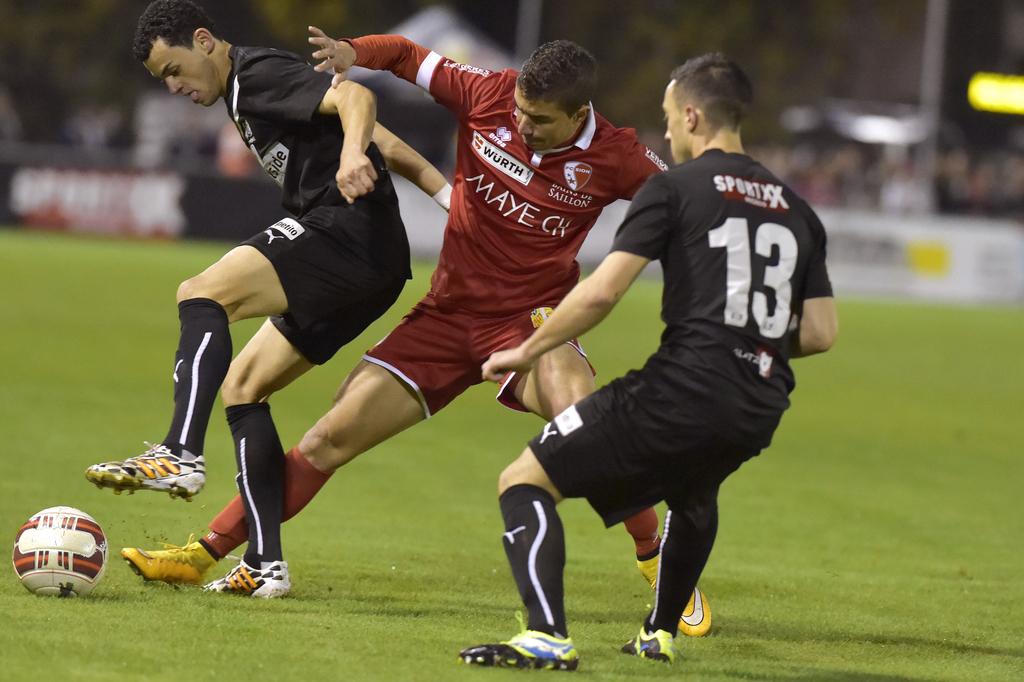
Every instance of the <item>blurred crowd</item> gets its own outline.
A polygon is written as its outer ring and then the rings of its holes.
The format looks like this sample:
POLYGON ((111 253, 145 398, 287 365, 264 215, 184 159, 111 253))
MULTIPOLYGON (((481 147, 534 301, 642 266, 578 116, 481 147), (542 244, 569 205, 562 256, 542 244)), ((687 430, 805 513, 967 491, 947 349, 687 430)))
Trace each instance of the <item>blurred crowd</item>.
POLYGON ((942 151, 937 160, 934 188, 904 148, 888 148, 850 143, 823 146, 797 143, 789 146, 773 145, 750 148, 750 152, 814 206, 878 210, 890 213, 914 213, 927 211, 932 199, 938 212, 1009 218, 1024 222, 1024 153, 1011 151, 983 152, 959 148, 942 151))
MULTIPOLYGON (((958 148, 941 151, 937 160, 935 182, 932 186, 907 147, 870 145, 838 140, 806 142, 798 140, 789 144, 751 145, 747 151, 787 183, 814 206, 872 210, 890 213, 922 213, 934 207, 938 212, 1014 219, 1024 224, 1024 152, 1009 150, 983 151, 958 148)), ((68 116, 58 141, 85 154, 104 149, 121 148, 132 165, 143 167, 177 167, 188 172, 204 172, 236 177, 259 176, 261 169, 220 107, 196 108, 177 98, 168 98, 158 91, 142 97, 136 109, 135 121, 126 121, 113 108, 84 108, 68 116)), ((7 93, 0 86, 0 143, 18 141, 22 128, 7 93)), ((423 151, 434 164, 450 175, 454 160, 448 153, 438 153, 436 143, 433 152, 423 151)), ((650 131, 641 137, 654 148, 666 153, 660 131, 650 131)), ((403 133, 414 146, 421 141, 416 130, 403 133)))

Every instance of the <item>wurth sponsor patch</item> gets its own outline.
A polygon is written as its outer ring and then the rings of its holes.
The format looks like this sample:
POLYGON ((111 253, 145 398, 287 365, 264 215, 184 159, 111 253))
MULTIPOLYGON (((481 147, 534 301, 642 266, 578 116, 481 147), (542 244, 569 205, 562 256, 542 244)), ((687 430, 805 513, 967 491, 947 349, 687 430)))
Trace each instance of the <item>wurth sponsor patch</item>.
POLYGON ((527 186, 535 173, 527 165, 491 143, 482 135, 474 130, 472 143, 472 147, 476 154, 483 160, 504 174, 522 184, 527 186))

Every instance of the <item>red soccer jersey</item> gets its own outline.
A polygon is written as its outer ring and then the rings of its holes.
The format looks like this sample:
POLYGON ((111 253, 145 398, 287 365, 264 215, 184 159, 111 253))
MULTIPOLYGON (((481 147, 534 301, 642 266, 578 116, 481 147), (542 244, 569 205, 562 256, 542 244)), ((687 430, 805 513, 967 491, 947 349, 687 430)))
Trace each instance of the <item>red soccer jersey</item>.
POLYGON ((604 207, 618 199, 630 199, 649 175, 667 168, 661 159, 638 140, 635 129, 617 128, 592 110, 572 146, 539 154, 529 148, 516 130, 514 91, 517 72, 511 69, 495 72, 451 61, 400 36, 368 36, 352 40, 359 66, 389 71, 425 89, 434 99, 451 110, 458 118, 457 162, 450 211, 438 265, 431 280, 431 293, 441 309, 458 308, 489 315, 509 314, 559 302, 579 280, 579 264, 574 260, 585 238, 604 207))

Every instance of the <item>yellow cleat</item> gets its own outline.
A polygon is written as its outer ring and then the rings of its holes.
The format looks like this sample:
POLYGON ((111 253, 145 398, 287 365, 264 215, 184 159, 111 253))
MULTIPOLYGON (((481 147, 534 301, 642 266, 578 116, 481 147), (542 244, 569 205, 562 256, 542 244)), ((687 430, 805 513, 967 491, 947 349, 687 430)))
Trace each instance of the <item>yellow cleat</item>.
MULTIPOLYGON (((702 637, 710 633, 712 620, 710 605, 706 597, 699 589, 695 588, 678 624, 679 633, 691 637, 702 637)), ((660 554, 652 558, 642 561, 638 560, 637 565, 642 575, 652 588, 656 587, 660 554)))
POLYGON ((657 578, 659 565, 660 553, 653 557, 642 561, 637 559, 637 566, 642 576, 648 583, 652 589, 655 589, 657 578))
POLYGON ((137 548, 122 548, 121 555, 135 573, 148 581, 159 581, 171 584, 202 584, 204 573, 214 566, 217 562, 201 544, 191 536, 185 546, 165 545, 166 549, 147 551, 137 548))

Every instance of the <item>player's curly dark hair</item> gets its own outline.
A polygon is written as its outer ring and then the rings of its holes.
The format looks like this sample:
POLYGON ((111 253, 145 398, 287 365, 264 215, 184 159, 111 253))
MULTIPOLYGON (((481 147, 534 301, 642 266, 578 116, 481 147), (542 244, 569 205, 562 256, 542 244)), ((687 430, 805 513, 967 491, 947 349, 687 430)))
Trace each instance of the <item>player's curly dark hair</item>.
POLYGON ((671 77, 676 84, 674 92, 677 98, 685 97, 694 99, 703 110, 710 124, 715 127, 724 126, 737 130, 753 98, 753 90, 750 80, 740 67, 719 51, 692 58, 673 70, 671 77))
POLYGON ((153 43, 161 37, 170 47, 179 46, 192 47, 195 29, 205 28, 216 36, 216 30, 211 19, 200 6, 190 0, 154 0, 147 7, 140 17, 133 40, 133 54, 136 59, 144 62, 149 58, 153 43))
POLYGON ((530 100, 550 101, 558 104, 567 114, 572 114, 591 100, 597 83, 597 62, 586 49, 569 40, 555 40, 541 45, 533 51, 523 66, 517 78, 517 84, 525 97, 530 100))

